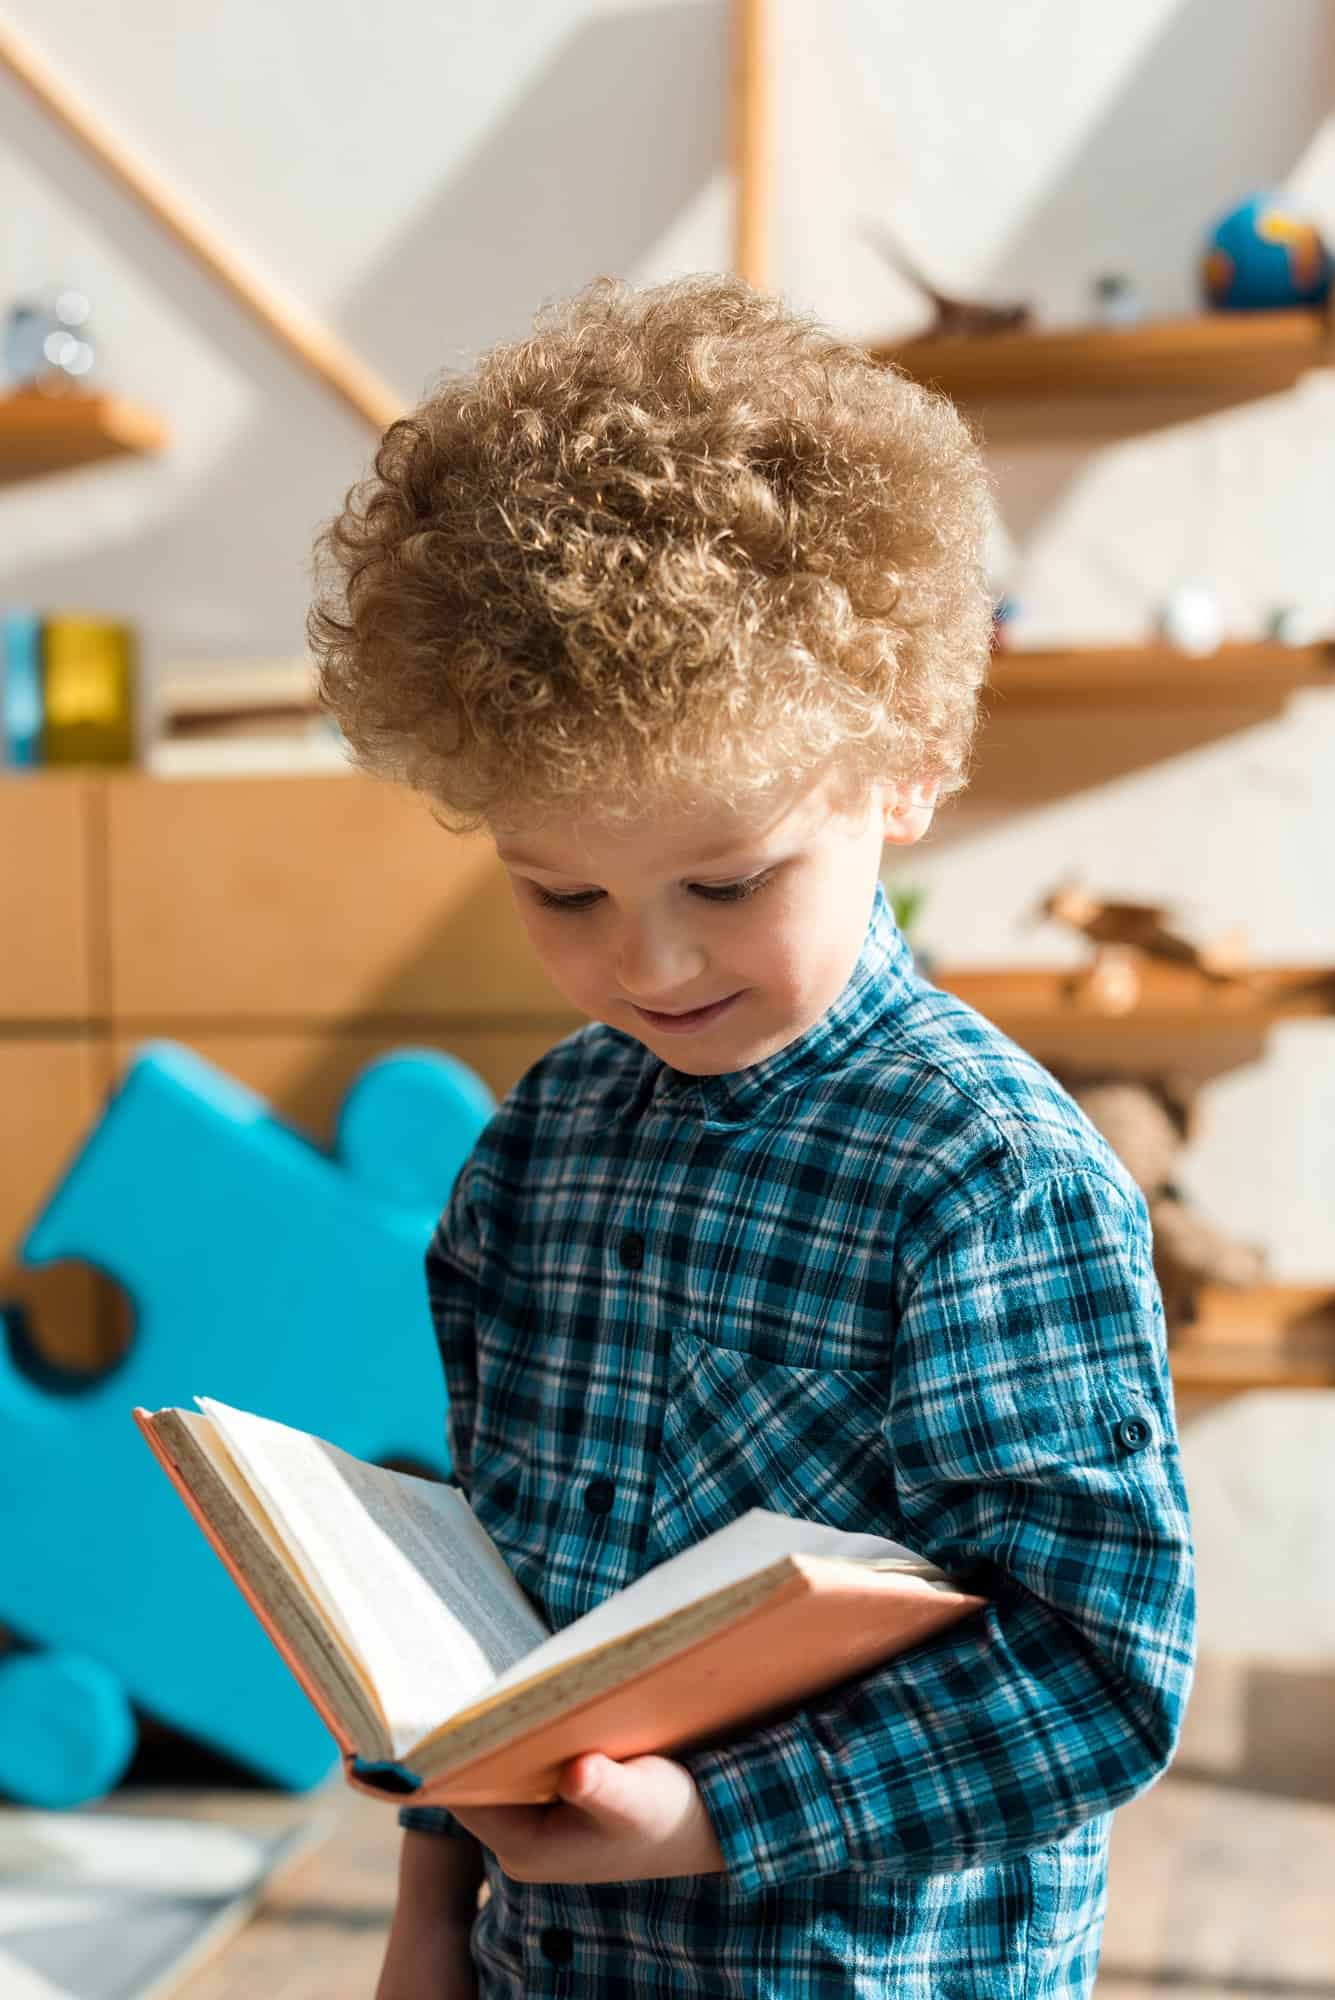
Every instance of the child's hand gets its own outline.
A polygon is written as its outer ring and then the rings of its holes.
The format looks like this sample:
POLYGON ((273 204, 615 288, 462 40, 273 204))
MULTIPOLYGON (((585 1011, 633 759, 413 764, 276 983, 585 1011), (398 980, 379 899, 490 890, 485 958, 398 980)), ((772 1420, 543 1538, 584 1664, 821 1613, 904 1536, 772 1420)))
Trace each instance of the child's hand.
POLYGON ((670 1759, 650 1754, 619 1762, 592 1752, 565 1764, 558 1779, 559 1802, 546 1805, 450 1806, 454 1816, 494 1853, 503 1871, 516 1881, 535 1883, 595 1883, 723 1872, 726 1864, 701 1795, 688 1769, 670 1759))

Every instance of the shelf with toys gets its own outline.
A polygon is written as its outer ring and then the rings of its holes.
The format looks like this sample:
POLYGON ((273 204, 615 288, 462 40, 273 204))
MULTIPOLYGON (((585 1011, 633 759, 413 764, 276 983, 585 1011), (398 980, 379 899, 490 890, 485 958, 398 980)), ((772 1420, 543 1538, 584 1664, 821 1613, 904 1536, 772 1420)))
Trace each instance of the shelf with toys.
POLYGON ((1239 640, 1223 642, 1215 652, 1200 657, 1163 643, 1100 647, 998 649, 989 670, 990 705, 1058 707, 1095 700, 1133 702, 1138 708, 1186 705, 1203 698, 1213 710, 1224 704, 1261 705, 1283 698, 1300 687, 1335 686, 1335 641, 1301 644, 1239 640))
POLYGON ((909 341, 872 346, 874 359, 902 368, 915 379, 942 390, 978 420, 988 440, 1072 436, 1115 436, 1156 425, 1183 422, 1230 406, 1289 389, 1305 372, 1335 362, 1335 323, 1323 307, 1311 306, 1259 311, 1219 312, 1127 325, 934 333, 909 341))
POLYGON ((1020 968, 931 971, 936 981, 988 1017, 1051 1069, 1125 1165, 1147 1202, 1169 1336, 1171 1369, 1178 1389, 1216 1396, 1262 1387, 1335 1387, 1335 1285, 1274 1284, 1262 1251, 1219 1226, 1184 1192, 1181 1154, 1196 1132, 1199 1091, 1212 1077, 1261 1055, 1268 1031, 1281 1021, 1335 1016, 1335 966, 1253 966, 1240 932, 1201 942, 1189 938, 1161 905, 1101 900, 1071 881, 1044 897, 1034 914, 1062 924, 1092 947, 1086 962, 1066 971, 1020 968))
POLYGON ((1258 1056, 1269 1028, 1281 1021, 1335 1015, 1335 966, 1250 966, 1238 937, 1199 947, 1180 934, 1156 905, 1102 902, 1067 884, 1046 898, 1041 911, 1083 935, 1094 951, 1087 963, 1071 970, 932 968, 935 982, 975 1007, 1055 1072, 1133 1175, 1148 1203, 1169 1332, 1171 1369, 1177 1389, 1212 1398, 1259 1388, 1335 1388, 1335 1287, 1269 1284, 1263 1255, 1208 1219, 1181 1190, 1179 1154, 1195 1129, 1195 1098, 1208 1077, 1258 1056))
MULTIPOLYGON (((1335 1287, 1269 1284, 1263 1255, 1202 1216, 1180 1189, 1176 1154, 1192 1132, 1194 1095, 1212 1075, 1255 1058, 1276 1022, 1335 1014, 1335 969, 1318 965, 1249 967, 1238 939, 1208 950, 1177 934, 1156 906, 1098 901, 1079 890, 1050 896, 1045 912, 1071 924, 1095 949, 1082 969, 933 970, 938 982, 972 1004, 1057 1073, 1138 1181, 1149 1207, 1176 1388, 1209 1398, 1260 1388, 1335 1388, 1335 1287)), ((925 337, 871 347, 875 359, 947 394, 971 416, 988 445, 1092 445, 1200 417, 1290 389, 1306 372, 1335 364, 1335 301, 1331 255, 1313 223, 1280 197, 1253 196, 1217 221, 1201 259, 1202 292, 1213 312, 1143 321, 1131 281, 1111 276, 1099 285, 1103 322, 1076 328, 1035 328, 1028 305, 973 302, 941 294, 880 231, 887 259, 931 302, 935 323, 925 337)), ((989 722, 1042 710, 1049 728, 1093 705, 1159 726, 1173 710, 1194 714, 1214 733, 1302 688, 1330 686, 1335 650, 1325 634, 1304 629, 1297 606, 1276 609, 1269 638, 1224 640, 1219 609, 1208 590, 1181 586, 1159 610, 1157 639, 1134 645, 1020 651, 1004 645, 1010 599, 1001 599, 986 705, 989 722)), ((988 736, 980 760, 986 785, 988 736)))
POLYGON ((1257 1389, 1335 1389, 1335 1288, 1329 1286, 1257 1285, 1233 1289, 1217 1285, 1205 1287, 1198 1298, 1196 1321, 1176 1334, 1169 1351, 1175 1388, 1194 1396, 1217 1398, 1257 1389))
POLYGON ((1129 1047, 1149 1030, 1190 1036, 1264 1030, 1282 1020, 1335 1015, 1335 968, 1315 965, 1258 967, 1212 981, 1190 966, 1114 961, 1096 974, 1092 969, 1063 970, 1023 968, 953 970, 934 967, 933 980, 987 1016, 1021 1044, 1062 1029, 1077 1039, 1083 1028, 1102 1033, 1112 1027, 1122 1030, 1129 1047))
POLYGON ((1203 1082, 1261 1054, 1267 1030, 1282 1020, 1335 1015, 1335 967, 1253 967, 1232 978, 1208 979, 1195 967, 1103 954, 1088 967, 1071 971, 931 969, 935 982, 968 1002, 1049 1067, 1097 1126, 1141 1187, 1148 1203, 1168 1326, 1170 1366, 1177 1390, 1215 1397, 1262 1388, 1335 1388, 1335 1286, 1268 1283, 1264 1258, 1202 1212, 1179 1187, 1179 1155, 1195 1128, 1194 1099, 1203 1082))
POLYGON ((109 458, 152 453, 163 450, 170 440, 166 425, 155 414, 121 397, 77 391, 52 395, 22 389, 0 397, 0 485, 50 474, 74 470, 109 458))

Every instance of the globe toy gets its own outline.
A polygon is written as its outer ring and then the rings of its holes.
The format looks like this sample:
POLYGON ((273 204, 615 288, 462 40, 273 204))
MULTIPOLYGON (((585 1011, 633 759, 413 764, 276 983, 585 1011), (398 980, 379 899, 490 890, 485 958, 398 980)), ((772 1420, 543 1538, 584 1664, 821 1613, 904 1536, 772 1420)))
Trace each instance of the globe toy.
POLYGON ((1257 194, 1238 205, 1215 225, 1202 256, 1201 274, 1207 303, 1217 309, 1242 311, 1299 307, 1323 303, 1329 291, 1335 264, 1314 223, 1282 195, 1257 194))

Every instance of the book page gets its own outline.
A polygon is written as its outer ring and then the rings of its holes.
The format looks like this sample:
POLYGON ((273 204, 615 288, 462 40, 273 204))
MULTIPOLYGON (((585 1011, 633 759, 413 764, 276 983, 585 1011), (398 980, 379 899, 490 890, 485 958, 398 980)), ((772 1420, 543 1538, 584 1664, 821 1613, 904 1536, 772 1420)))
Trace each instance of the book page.
POLYGON ((197 1403, 214 1422, 304 1575, 318 1579, 320 1595, 331 1598, 362 1659, 386 1716, 397 1756, 491 1686, 496 1674, 522 1659, 548 1636, 548 1629, 507 1568, 496 1545, 456 1489, 372 1465, 300 1430, 197 1396, 197 1403))
POLYGON ((211 1420, 191 1412, 168 1408, 151 1417, 151 1428, 262 1606, 274 1631, 283 1639, 329 1707, 348 1740, 365 1755, 383 1759, 393 1756, 385 1719, 350 1635, 324 1595, 312 1593, 305 1573, 294 1569, 292 1557, 211 1420))
POLYGON ((652 1622, 749 1575, 787 1554, 810 1554, 898 1565, 933 1578, 941 1573, 904 1546, 881 1536, 846 1531, 755 1507, 694 1546, 661 1563, 530 1652, 524 1659, 499 1674, 488 1694, 521 1683, 529 1677, 652 1622))

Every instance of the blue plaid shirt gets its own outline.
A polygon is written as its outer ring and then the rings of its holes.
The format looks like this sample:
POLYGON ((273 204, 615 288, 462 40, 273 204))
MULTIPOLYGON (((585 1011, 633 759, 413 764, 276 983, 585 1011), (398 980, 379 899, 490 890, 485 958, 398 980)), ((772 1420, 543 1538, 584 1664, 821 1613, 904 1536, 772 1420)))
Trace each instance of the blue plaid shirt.
MULTIPOLYGON (((483 1848, 490 1891, 471 1938, 483 1996, 895 1997, 899 2000, 1047 2000, 1090 1992, 1102 1930, 1110 1811, 1152 1783, 1172 1756, 1191 1679, 1195 1628, 1191 1545, 1146 1207, 1119 1162, 1049 1074, 977 1013, 920 978, 879 886, 862 950, 845 990, 809 1032, 747 1069, 699 1079, 671 1069, 632 1037, 596 1022, 569 1036, 532 1066, 499 1107, 459 1176, 427 1261, 455 1476, 553 1630, 753 1505, 894 1538, 986 1591, 990 1607, 916 1649, 707 1750, 679 1753, 702 1792, 728 1867, 715 1875, 577 1886, 515 1883, 483 1848)), ((405 1807, 403 1826, 461 1835, 447 1810, 405 1807)))

